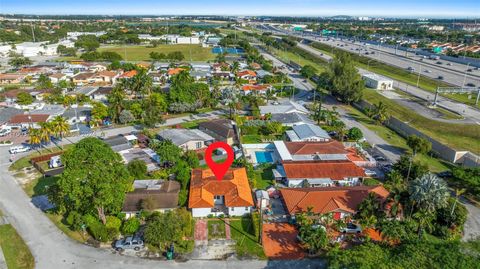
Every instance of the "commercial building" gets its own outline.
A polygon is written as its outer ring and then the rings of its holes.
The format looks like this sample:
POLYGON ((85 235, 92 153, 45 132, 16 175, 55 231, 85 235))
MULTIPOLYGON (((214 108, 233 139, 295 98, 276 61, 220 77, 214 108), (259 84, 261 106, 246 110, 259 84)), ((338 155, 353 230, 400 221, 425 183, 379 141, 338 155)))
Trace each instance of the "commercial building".
POLYGON ((376 74, 364 74, 362 77, 365 82, 365 85, 369 88, 371 88, 379 90, 392 90, 393 88, 393 80, 387 78, 376 74))

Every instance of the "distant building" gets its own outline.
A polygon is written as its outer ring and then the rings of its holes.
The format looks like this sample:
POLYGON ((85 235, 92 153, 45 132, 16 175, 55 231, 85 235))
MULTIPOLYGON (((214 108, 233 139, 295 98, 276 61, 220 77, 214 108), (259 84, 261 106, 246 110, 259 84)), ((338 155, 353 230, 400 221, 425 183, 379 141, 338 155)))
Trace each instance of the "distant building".
POLYGON ((99 31, 97 32, 67 32, 67 37, 74 40, 78 39, 78 37, 86 35, 92 35, 98 37, 102 35, 104 35, 107 33, 104 31, 99 31))
POLYGON ((369 88, 371 88, 379 90, 392 90, 393 88, 393 80, 387 78, 376 74, 364 74, 362 77, 365 82, 365 85, 369 88))

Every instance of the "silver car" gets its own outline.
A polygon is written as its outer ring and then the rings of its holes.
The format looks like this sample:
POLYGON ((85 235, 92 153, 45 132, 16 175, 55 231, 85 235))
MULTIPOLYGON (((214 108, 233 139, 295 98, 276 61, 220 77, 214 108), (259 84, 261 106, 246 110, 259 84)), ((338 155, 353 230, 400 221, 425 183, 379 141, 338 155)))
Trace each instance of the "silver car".
POLYGON ((117 240, 115 243, 115 249, 118 251, 129 249, 133 249, 133 250, 137 251, 144 248, 144 242, 138 237, 134 237, 130 236, 123 239, 117 240))

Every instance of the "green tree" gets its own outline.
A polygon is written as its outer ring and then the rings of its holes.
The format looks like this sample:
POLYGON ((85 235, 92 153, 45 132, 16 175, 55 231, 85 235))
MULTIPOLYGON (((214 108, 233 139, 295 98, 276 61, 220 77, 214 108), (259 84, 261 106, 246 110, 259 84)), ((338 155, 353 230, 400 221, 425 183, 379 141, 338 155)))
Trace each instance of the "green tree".
POLYGON ((346 53, 338 53, 334 58, 329 64, 327 70, 328 78, 326 88, 332 92, 335 96, 339 97, 342 101, 346 103, 350 103, 358 101, 361 99, 364 86, 364 82, 356 69, 352 60, 350 56, 346 53))
POLYGON ((99 102, 94 102, 93 105, 93 107, 91 111, 92 119, 90 125, 95 126, 100 124, 108 115, 108 107, 103 104, 99 102))
POLYGON ((34 99, 32 95, 30 93, 26 92, 20 92, 17 96, 17 98, 16 102, 20 105, 28 105, 33 103, 34 99))
POLYGON ((75 47, 78 48, 82 48, 87 51, 90 52, 90 51, 94 51, 101 45, 96 37, 97 36, 91 35, 82 35, 84 36, 80 36, 75 43, 75 47))
POLYGON ((125 109, 125 110, 122 111, 119 116, 119 122, 123 124, 127 124, 133 122, 135 120, 135 116, 133 115, 131 111, 125 109))
POLYGON ((389 117, 387 107, 384 103, 380 101, 378 104, 374 104, 372 108, 371 109, 371 113, 367 112, 367 114, 369 114, 372 119, 374 119, 377 124, 384 124, 387 120, 389 117))
POLYGON ((131 217, 125 221, 124 222, 121 228, 122 233, 125 235, 134 235, 140 227, 140 221, 139 219, 135 217, 131 217))
POLYGON ((169 140, 165 140, 155 143, 153 143, 152 147, 156 152, 159 156, 161 161, 166 162, 170 162, 175 163, 179 161, 181 157, 182 151, 179 147, 174 144, 169 140))
POLYGON ((32 62, 29 58, 20 56, 16 56, 12 58, 8 61, 8 64, 12 66, 17 69, 20 67, 27 66, 32 64, 32 62))
POLYGON ((309 79, 313 78, 316 74, 317 73, 317 69, 316 68, 312 66, 307 64, 308 65, 305 65, 301 68, 300 73, 302 76, 308 79, 309 79))
POLYGON ((61 138, 65 136, 65 134, 69 132, 70 130, 70 126, 68 122, 64 117, 60 116, 56 116, 51 122, 52 126, 52 130, 54 135, 61 138))
POLYGON ((412 156, 410 157, 410 161, 408 170, 407 175, 407 182, 409 179, 412 163, 417 153, 427 153, 431 150, 432 144, 427 140, 425 138, 419 137, 415 135, 410 135, 407 139, 407 144, 412 150, 412 156))
POLYGON ((146 242, 161 249, 164 249, 172 243, 177 244, 181 244, 185 236, 191 236, 192 226, 192 221, 191 214, 183 208, 165 212, 167 213, 159 213, 155 212, 149 219, 144 232, 144 237, 146 242))
POLYGON ((35 87, 37 89, 49 89, 53 88, 53 85, 50 79, 47 75, 43 74, 41 74, 37 80, 35 87))
POLYGON ((146 162, 140 159, 136 159, 131 161, 127 164, 127 169, 132 177, 136 179, 142 179, 146 176, 147 172, 147 167, 146 162))
POLYGON ((353 127, 349 129, 347 135, 350 140, 357 141, 362 138, 363 138, 363 134, 361 130, 360 129, 356 127, 353 127))
POLYGON ((192 168, 196 168, 200 166, 198 157, 197 152, 196 152, 192 150, 187 150, 189 151, 186 151, 183 157, 183 159, 187 162, 188 166, 192 168))
POLYGON ((74 211, 84 214, 95 212, 100 220, 105 224, 107 215, 115 215, 121 210, 126 192, 131 187, 132 179, 123 163, 121 156, 112 150, 109 145, 99 139, 90 137, 82 139, 62 155, 62 162, 66 168, 56 183, 58 186, 58 192, 54 194, 55 198, 52 200, 62 203, 56 205, 68 212, 74 211))

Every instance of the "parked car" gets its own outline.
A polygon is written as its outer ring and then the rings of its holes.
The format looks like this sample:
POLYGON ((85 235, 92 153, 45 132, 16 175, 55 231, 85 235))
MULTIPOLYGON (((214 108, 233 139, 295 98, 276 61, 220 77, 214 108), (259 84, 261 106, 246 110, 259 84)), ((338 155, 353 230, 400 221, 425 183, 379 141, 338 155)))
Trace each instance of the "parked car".
POLYGON ((361 233, 362 231, 361 226, 357 224, 349 223, 347 223, 346 227, 342 228, 340 231, 340 232, 345 233, 361 233))
POLYGON ((11 133, 11 129, 10 127, 7 127, 0 129, 0 137, 6 136, 7 135, 11 133))
POLYGON ((118 251, 129 249, 133 249, 133 250, 137 251, 143 248, 144 248, 144 242, 138 237, 137 237, 130 236, 123 239, 117 240, 115 243, 115 249, 118 251))
POLYGON ((20 153, 29 151, 31 148, 29 146, 21 145, 19 146, 14 146, 9 149, 9 152, 12 154, 20 153))
POLYGON ((376 156, 373 156, 376 161, 386 161, 386 159, 382 156, 378 155, 374 155, 376 156))
POLYGON ((437 175, 442 178, 446 178, 454 176, 453 175, 453 174, 450 170, 446 170, 446 171, 439 172, 437 175))
POLYGON ((372 177, 376 177, 377 175, 377 173, 373 170, 365 169, 364 171, 367 176, 372 177))

